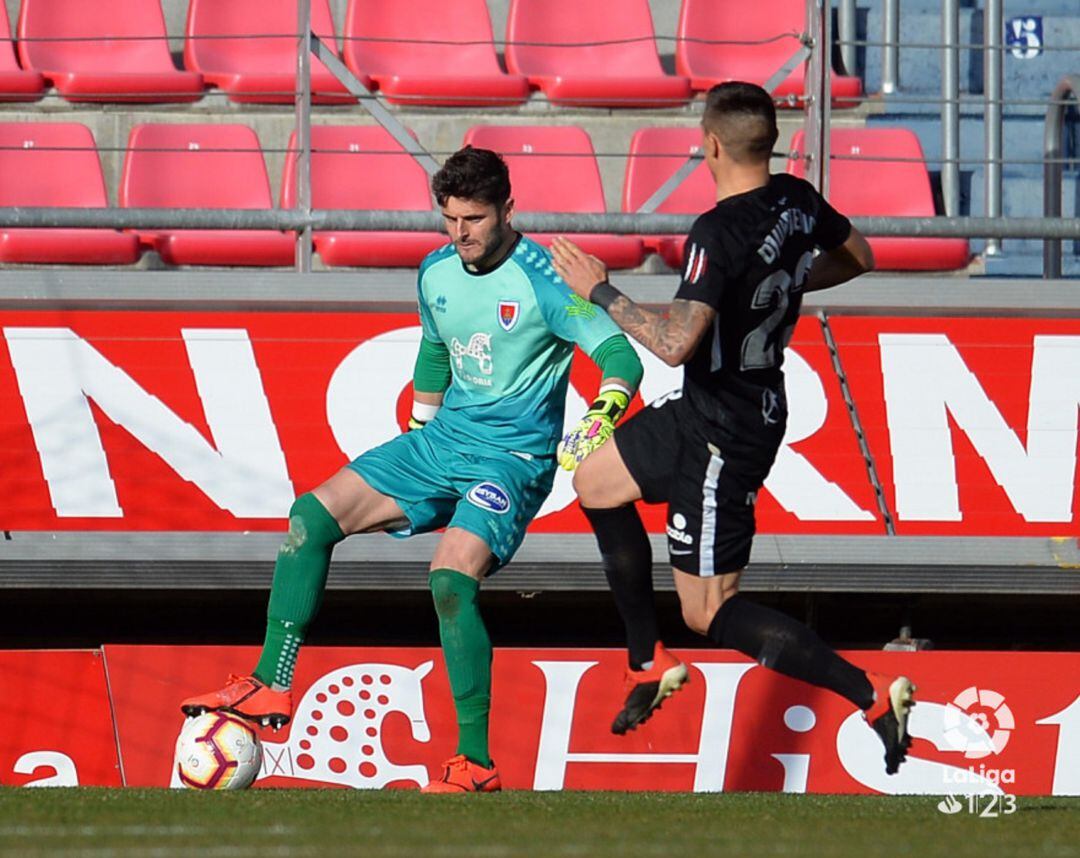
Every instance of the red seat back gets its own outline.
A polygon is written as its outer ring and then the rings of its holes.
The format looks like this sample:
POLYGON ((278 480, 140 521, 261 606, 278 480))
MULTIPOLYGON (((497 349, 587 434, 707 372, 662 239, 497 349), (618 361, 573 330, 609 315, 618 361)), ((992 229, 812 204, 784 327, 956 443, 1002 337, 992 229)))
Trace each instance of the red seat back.
POLYGON ((109 0, 105 2, 88 2, 84 0, 23 0, 18 25, 20 59, 25 68, 55 72, 109 73, 156 73, 176 71, 169 51, 163 14, 159 0, 109 0), (50 37, 77 41, 47 41, 50 37), (146 37, 132 39, 119 37, 146 37))
MULTIPOLYGON (((806 0, 754 0, 748 3, 711 0, 683 0, 677 29, 676 66, 679 73, 698 81, 704 78, 714 81, 741 80, 763 85, 800 47, 798 35, 806 30, 806 0), (735 44, 731 42, 759 42, 755 44, 735 44), (787 38, 775 38, 789 33, 787 38)), ((804 77, 804 64, 798 64, 781 89, 793 89, 801 94, 804 77)))
POLYGON ((664 75, 657 52, 652 18, 647 0, 511 0, 507 26, 506 62, 510 72, 532 76, 554 76, 565 75, 605 77, 664 75), (612 44, 581 45, 586 42, 617 42, 612 44))
POLYGON ((0 125, 0 206, 15 206, 107 207, 107 197, 101 165, 93 136, 89 128, 79 123, 11 122, 0 125))
POLYGON ((0 4, 0 72, 9 71, 16 71, 21 70, 16 60, 14 45, 12 44, 10 25, 5 4, 0 4))
MULTIPOLYGON (((313 153, 311 164, 312 204, 315 208, 342 209, 430 210, 432 206, 427 173, 382 126, 315 126, 311 128, 313 153)), ((282 181, 281 208, 292 208, 295 204, 296 155, 291 151, 286 160, 282 181)), ((289 142, 290 151, 296 149, 295 132, 289 142)))
POLYGON ((269 181, 258 137, 252 129, 243 125, 221 124, 146 124, 133 127, 130 133, 119 193, 119 205, 127 207, 239 208, 267 209, 272 207, 269 181))
MULTIPOLYGON (((655 191, 683 165, 691 154, 701 153, 702 133, 700 127, 680 128, 657 128, 641 128, 632 136, 623 187, 623 211, 635 212, 652 196, 655 191)), ((655 210, 660 213, 701 213, 715 205, 716 191, 715 183, 703 159, 696 169, 679 184, 676 188, 655 210)))
MULTIPOLYGON (((919 140, 912 131, 902 128, 863 128, 859 129, 835 129, 830 132, 829 199, 845 215, 933 216, 935 211, 929 176, 919 140), (874 176, 872 181, 867 180, 868 171, 874 176)), ((797 176, 804 177, 805 163, 800 157, 788 160, 788 171, 797 176)), ((805 135, 799 130, 792 139, 791 148, 793 152, 803 152, 805 135)))
POLYGON ((479 148, 491 149, 503 155, 510 170, 512 196, 518 211, 605 212, 606 208, 599 171, 591 141, 584 129, 574 126, 474 126, 468 130, 464 142, 479 148))
MULTIPOLYGON (((298 25, 297 0, 190 0, 187 19, 184 51, 185 65, 188 69, 203 72, 287 73, 295 75, 298 25), (282 34, 280 38, 244 38, 252 36, 271 36, 282 34), (235 35, 239 38, 200 38, 235 35)), ((338 46, 328 0, 311 0, 311 29, 337 53, 338 46)), ((323 65, 313 58, 313 68, 324 69, 323 65)))
POLYGON ((485 0, 410 0, 406 3, 381 0, 350 0, 346 14, 344 54, 351 67, 372 74, 479 76, 501 74, 494 49, 492 28, 485 0), (389 41, 368 41, 382 38, 389 41), (451 44, 464 41, 470 44, 451 44))

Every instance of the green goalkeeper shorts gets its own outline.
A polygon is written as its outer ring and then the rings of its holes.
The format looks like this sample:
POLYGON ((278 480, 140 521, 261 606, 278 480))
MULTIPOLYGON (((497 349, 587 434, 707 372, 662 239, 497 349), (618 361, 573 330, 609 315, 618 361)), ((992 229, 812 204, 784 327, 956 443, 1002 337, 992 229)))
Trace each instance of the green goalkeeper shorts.
POLYGON ((521 544, 527 528, 551 490, 557 468, 552 457, 529 457, 453 438, 436 420, 422 429, 403 434, 362 454, 348 465, 377 491, 396 500, 411 525, 390 535, 405 537, 446 527, 459 527, 476 535, 488 545, 501 566, 508 563, 521 544))

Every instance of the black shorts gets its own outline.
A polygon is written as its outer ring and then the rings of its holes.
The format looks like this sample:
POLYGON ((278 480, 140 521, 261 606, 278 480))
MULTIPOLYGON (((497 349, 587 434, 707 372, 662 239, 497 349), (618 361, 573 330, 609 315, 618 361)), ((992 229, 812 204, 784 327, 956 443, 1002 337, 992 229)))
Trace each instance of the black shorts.
POLYGON ((621 456, 647 503, 668 502, 667 531, 671 565, 682 571, 706 577, 737 571, 747 566, 755 525, 754 510, 757 494, 773 464, 784 433, 786 412, 773 412, 763 421, 760 406, 735 400, 718 409, 713 402, 709 417, 679 390, 656 401, 619 426, 613 436, 621 456))

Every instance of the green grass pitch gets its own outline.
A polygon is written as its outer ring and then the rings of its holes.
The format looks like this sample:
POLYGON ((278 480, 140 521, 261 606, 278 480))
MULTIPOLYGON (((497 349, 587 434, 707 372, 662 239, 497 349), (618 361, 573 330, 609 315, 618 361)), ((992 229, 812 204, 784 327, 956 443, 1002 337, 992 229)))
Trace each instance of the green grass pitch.
POLYGON ((379 856, 538 856, 705 858, 709 856, 934 856, 991 858, 1080 855, 1080 799, 1018 797, 1014 814, 983 819, 964 810, 949 816, 938 811, 936 797, 817 796, 770 794, 700 794, 585 792, 540 793, 510 792, 495 795, 427 797, 411 791, 261 790, 233 793, 205 793, 161 790, 51 789, 0 788, 0 856, 154 856, 185 855, 265 858, 338 855, 379 856))

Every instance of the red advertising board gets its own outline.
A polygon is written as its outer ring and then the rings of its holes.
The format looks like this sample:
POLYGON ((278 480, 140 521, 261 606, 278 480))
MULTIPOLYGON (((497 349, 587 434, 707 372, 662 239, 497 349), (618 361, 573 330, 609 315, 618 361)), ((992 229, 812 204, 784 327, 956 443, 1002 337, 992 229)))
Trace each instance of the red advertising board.
MULTIPOLYGON (((915 739, 908 761, 894 777, 885 775, 880 741, 850 704, 835 695, 783 677, 728 651, 681 651, 692 681, 644 726, 622 738, 609 733, 610 720, 621 705, 624 653, 614 650, 499 649, 494 653, 492 751, 507 789, 748 790, 830 793, 947 793, 1080 794, 1080 654, 846 652, 847 657, 866 669, 910 675, 920 686, 910 728, 915 739)), ((366 648, 312 648, 304 650, 296 673, 293 723, 278 733, 264 731, 263 786, 418 787, 454 752, 456 729, 444 667, 438 649, 366 648)), ((128 785, 169 785, 173 743, 182 722, 177 703, 185 696, 217 687, 228 672, 248 670, 258 654, 255 648, 114 646, 105 646, 121 752, 128 785)))
MULTIPOLYGON (((292 497, 317 485, 354 456, 400 432, 411 400, 411 374, 420 333, 412 314, 358 313, 219 313, 59 311, 0 312, 0 466, 7 490, 0 495, 0 520, 11 530, 228 530, 281 529, 292 497)), ((881 520, 818 321, 808 317, 799 323, 788 361, 789 393, 793 414, 787 440, 763 494, 758 523, 763 532, 883 533, 881 520)), ((569 475, 562 473, 533 530, 543 532, 582 532, 588 527, 576 506, 569 475)), ((586 408, 600 381, 595 366, 579 354, 572 371, 566 416, 574 422, 586 408)), ((646 353, 642 398, 652 400, 681 385, 681 374, 646 353)), ((663 532, 663 510, 646 513, 649 529, 663 532)))
MULTIPOLYGON (((0 521, 11 530, 109 530, 202 531, 280 529, 292 497, 317 485, 346 461, 400 431, 411 396, 411 373, 420 332, 413 314, 226 312, 0 311, 0 470, 6 480, 0 498, 0 521)), ((852 396, 900 534, 1074 536, 1078 533, 1077 404, 1080 399, 1080 321, 1076 320, 838 317, 830 320, 852 396)), ((819 321, 805 316, 798 325, 785 367, 791 416, 786 440, 759 501, 759 531, 767 533, 882 534, 885 529, 819 321)), ((575 505, 569 476, 561 472, 533 531, 582 532, 588 527, 575 505)), ((567 413, 572 422, 586 408, 599 379, 594 365, 579 355, 572 371, 567 413)), ((642 398, 650 401, 680 385, 680 373, 646 353, 642 398)), ((651 531, 663 531, 663 511, 653 508, 645 518, 651 531)))
POLYGON ((19 786, 120 786, 121 782, 115 735, 102 656, 99 651, 0 651, 0 685, 8 702, 0 710, 0 784, 19 786))
POLYGON ((1040 319, 841 317, 830 319, 842 363, 899 535, 1077 536, 1080 532, 1080 483, 1077 479, 1078 409, 1080 402, 1080 320, 1040 319))

